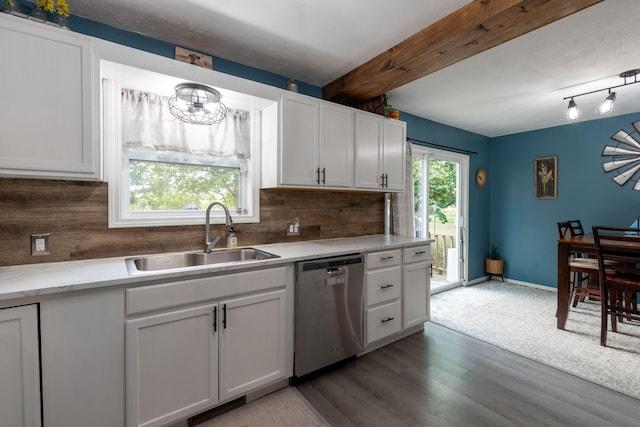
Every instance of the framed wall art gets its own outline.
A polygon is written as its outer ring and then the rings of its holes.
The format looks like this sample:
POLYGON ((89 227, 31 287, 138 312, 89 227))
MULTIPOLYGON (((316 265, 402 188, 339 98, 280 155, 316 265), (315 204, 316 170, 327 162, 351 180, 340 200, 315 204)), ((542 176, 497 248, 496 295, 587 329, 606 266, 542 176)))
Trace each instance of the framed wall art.
POLYGON ((536 199, 557 199, 557 156, 553 156, 551 157, 546 157, 536 158, 534 162, 534 180, 535 186, 534 191, 536 199))

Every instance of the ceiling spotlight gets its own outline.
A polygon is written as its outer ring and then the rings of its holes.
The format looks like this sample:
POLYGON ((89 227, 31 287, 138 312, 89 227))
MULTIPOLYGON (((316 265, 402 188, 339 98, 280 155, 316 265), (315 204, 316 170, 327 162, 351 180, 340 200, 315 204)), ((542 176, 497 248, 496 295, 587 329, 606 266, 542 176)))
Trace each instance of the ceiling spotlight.
POLYGON ((596 110, 600 115, 607 115, 611 113, 613 109, 615 100, 616 100, 616 92, 611 92, 610 90, 610 92, 606 99, 600 104, 596 110))
POLYGON ((571 98, 568 105, 568 109, 566 114, 567 118, 567 120, 572 121, 577 120, 579 117, 581 113, 577 105, 573 99, 574 98, 571 98))
POLYGON ((186 123, 202 125, 211 125, 219 123, 224 120, 227 114, 227 108, 221 101, 222 95, 216 90, 210 87, 204 85, 193 83, 183 83, 175 86, 175 94, 168 99, 169 109, 172 115, 186 123))

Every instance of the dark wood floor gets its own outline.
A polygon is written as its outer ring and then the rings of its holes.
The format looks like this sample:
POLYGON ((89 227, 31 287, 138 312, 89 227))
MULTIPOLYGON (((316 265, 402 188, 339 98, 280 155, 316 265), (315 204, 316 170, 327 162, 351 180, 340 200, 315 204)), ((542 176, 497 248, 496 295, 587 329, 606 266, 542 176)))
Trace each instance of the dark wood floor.
MULTIPOLYGON (((629 397, 431 323, 427 323, 423 333, 418 333, 359 358, 353 362, 297 386, 301 393, 332 426, 474 426, 581 426, 640 426, 640 400, 629 397)), ((630 367, 629 375, 638 375, 639 367, 630 367)))

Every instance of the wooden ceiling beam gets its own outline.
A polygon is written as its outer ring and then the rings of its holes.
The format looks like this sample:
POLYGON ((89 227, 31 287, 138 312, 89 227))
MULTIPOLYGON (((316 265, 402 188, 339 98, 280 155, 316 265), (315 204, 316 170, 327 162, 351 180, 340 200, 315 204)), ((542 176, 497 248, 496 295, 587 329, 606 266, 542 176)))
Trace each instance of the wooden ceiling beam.
POLYGON ((322 88, 324 99, 348 105, 352 105, 369 100, 391 90, 432 73, 560 19, 600 2, 604 0, 475 0, 384 52, 322 88))

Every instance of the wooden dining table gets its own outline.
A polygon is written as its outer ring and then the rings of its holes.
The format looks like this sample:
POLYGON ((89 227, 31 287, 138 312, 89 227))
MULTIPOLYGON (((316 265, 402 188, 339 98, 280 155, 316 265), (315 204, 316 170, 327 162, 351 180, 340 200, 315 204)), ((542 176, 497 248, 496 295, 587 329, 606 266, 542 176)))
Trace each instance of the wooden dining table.
POLYGON ((557 281, 557 328, 564 330, 569 310, 571 286, 572 286, 570 275, 569 263, 570 253, 576 253, 591 254, 595 256, 596 252, 595 244, 593 234, 583 234, 585 235, 576 236, 558 240, 557 254, 558 260, 557 272, 558 276, 557 281))

